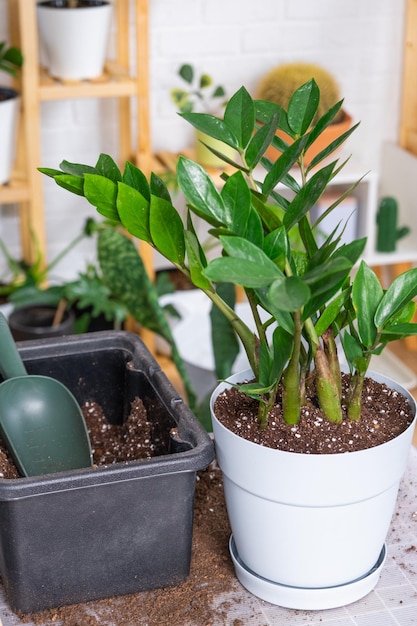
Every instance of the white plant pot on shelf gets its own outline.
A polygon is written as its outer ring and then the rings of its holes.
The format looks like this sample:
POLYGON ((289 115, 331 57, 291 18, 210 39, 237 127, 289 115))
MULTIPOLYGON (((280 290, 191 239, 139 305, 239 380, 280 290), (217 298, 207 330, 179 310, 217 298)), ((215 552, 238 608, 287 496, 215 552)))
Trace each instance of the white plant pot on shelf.
POLYGON ((20 100, 18 92, 12 89, 1 87, 0 94, 6 95, 7 99, 0 99, 0 184, 5 184, 10 180, 16 152, 17 131, 20 100))
MULTIPOLYGON (((286 607, 305 610, 334 608, 356 601, 371 591, 377 583, 385 556, 385 540, 394 510, 400 480, 406 468, 416 418, 405 432, 387 443, 363 451, 326 455, 290 453, 257 445, 238 436, 227 429, 215 418, 214 405, 216 398, 229 384, 223 383, 216 388, 211 401, 213 429, 218 463, 223 473, 225 497, 232 533, 230 548, 238 579, 249 591, 269 602, 286 607)), ((374 379, 396 389, 406 397, 415 414, 416 405, 412 396, 404 389, 385 376, 369 372, 374 379)), ((252 376, 250 370, 232 376, 229 381, 237 383, 252 376)))
POLYGON ((37 3, 37 15, 41 46, 41 59, 53 77, 65 80, 79 80, 96 78, 102 74, 106 57, 111 13, 111 5, 105 1, 101 3, 95 2, 85 2, 85 6, 78 8, 70 8, 56 5, 54 0, 37 3))

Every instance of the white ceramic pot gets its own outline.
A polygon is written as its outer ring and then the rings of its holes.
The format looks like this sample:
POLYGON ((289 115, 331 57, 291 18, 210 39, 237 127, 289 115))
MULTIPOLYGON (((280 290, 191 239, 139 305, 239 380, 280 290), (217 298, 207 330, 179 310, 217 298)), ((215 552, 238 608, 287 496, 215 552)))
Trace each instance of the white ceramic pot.
MULTIPOLYGON (((406 467, 416 419, 406 431, 393 440, 368 450, 341 454, 322 455, 291 453, 260 446, 233 434, 216 419, 213 408, 216 397, 228 384, 223 382, 216 388, 211 400, 213 428, 217 459, 224 476, 224 487, 228 513, 232 530, 231 552, 238 578, 253 593, 270 602, 291 608, 308 609, 322 609, 345 605, 365 595, 376 585, 384 558, 384 544, 394 510, 400 480, 406 467)), ((406 397, 415 414, 416 405, 412 396, 403 388, 383 375, 370 373, 375 379, 396 389, 406 397)), ((250 376, 252 372, 248 371, 230 377, 230 382, 239 382, 250 376)))
POLYGON ((55 6, 55 2, 48 1, 37 4, 37 17, 42 50, 42 60, 46 65, 51 75, 64 80, 79 80, 96 78, 102 74, 106 57, 111 11, 111 5, 104 1, 100 4, 96 3, 78 8, 72 8, 55 6))
POLYGON ((15 157, 16 151, 18 116, 20 101, 19 95, 15 90, 8 88, 0 88, 0 92, 8 97, 4 100, 0 100, 0 184, 4 184, 8 182, 10 178, 15 157))

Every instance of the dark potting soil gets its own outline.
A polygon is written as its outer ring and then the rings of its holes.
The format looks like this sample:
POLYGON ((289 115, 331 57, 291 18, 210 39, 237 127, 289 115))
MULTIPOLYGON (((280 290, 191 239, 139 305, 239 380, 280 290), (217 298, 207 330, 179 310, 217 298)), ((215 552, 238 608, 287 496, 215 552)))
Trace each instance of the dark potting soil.
MULTIPOLYGON (((141 399, 137 398, 132 402, 131 411, 124 425, 116 425, 108 423, 100 406, 92 402, 85 403, 81 408, 84 415, 89 433, 93 455, 93 465, 101 466, 114 463, 149 458, 163 452, 163 442, 155 431, 152 424, 147 419, 147 411, 141 399)), ((0 438, 0 478, 19 478, 19 474, 6 448, 0 438)))
MULTIPOLYGON (((342 404, 344 411, 344 418, 340 425, 327 420, 318 406, 313 384, 306 389, 307 403, 301 410, 301 419, 297 425, 287 425, 283 420, 281 406, 278 402, 270 413, 268 427, 264 430, 260 430, 257 421, 257 402, 249 398, 234 388, 225 391, 217 398, 215 406, 216 418, 230 430, 241 437, 261 445, 285 451, 300 453, 321 454, 341 453, 362 450, 387 442, 400 434, 411 424, 413 416, 406 398, 401 394, 367 377, 365 382, 362 397, 362 412, 360 420, 348 420, 346 413, 346 406, 342 404)), ((348 376, 343 375, 343 397, 346 397, 348 376)))

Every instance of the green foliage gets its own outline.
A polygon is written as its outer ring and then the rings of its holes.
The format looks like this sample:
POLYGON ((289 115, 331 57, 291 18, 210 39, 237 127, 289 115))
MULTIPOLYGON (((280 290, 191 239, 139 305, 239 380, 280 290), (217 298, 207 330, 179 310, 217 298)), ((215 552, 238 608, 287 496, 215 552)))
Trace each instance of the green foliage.
MULTIPOLYGON (((179 158, 177 168, 178 184, 186 198, 189 210, 185 223, 180 220, 163 182, 144 184, 143 175, 130 164, 125 167, 132 173, 116 182, 104 174, 80 173, 77 181, 68 178, 67 165, 59 172, 51 174, 57 183, 76 194, 79 189, 98 211, 105 205, 125 228, 160 251, 199 288, 204 292, 240 339, 254 374, 254 382, 238 386, 243 392, 259 400, 259 424, 264 428, 277 395, 278 385, 282 384, 284 419, 290 424, 298 423, 307 374, 314 377, 320 406, 328 419, 338 423, 342 418, 340 369, 337 356, 336 337, 340 337, 350 369, 349 417, 356 420, 360 415, 361 391, 371 356, 381 352, 389 341, 417 333, 417 324, 411 324, 417 290, 417 268, 399 276, 385 292, 373 271, 362 261, 354 278, 352 271, 364 251, 365 238, 341 245, 342 224, 322 243, 318 234, 318 222, 313 224, 309 212, 344 165, 329 157, 347 139, 354 128, 328 146, 307 167, 304 160, 306 150, 336 115, 340 103, 317 117, 321 91, 314 80, 309 80, 293 93, 286 110, 266 101, 254 101, 243 86, 228 101, 222 120, 203 113, 184 116, 192 125, 232 146, 238 153, 233 172, 223 173, 224 184, 220 190, 201 166, 183 157, 179 158), (219 284, 243 287, 253 315, 253 328, 239 318, 219 284), (216 258, 207 260, 193 225, 194 216, 204 219, 221 250, 216 258), (282 144, 282 152, 273 164, 263 156, 278 129, 286 130, 294 140, 291 145, 282 144), (137 195, 134 202, 124 186, 132 187, 137 195), (94 176, 94 186, 86 184, 90 176, 94 176)), ((326 208, 326 215, 335 209, 357 183, 326 208)))
POLYGON ((6 42, 0 42, 0 71, 4 71, 14 77, 17 77, 18 72, 21 68, 23 64, 23 56, 21 50, 15 46, 7 47, 6 42))
POLYGON ((174 88, 170 90, 171 99, 177 108, 182 113, 191 113, 196 107, 205 111, 210 111, 219 107, 223 104, 219 99, 224 99, 226 93, 224 87, 220 85, 214 86, 212 78, 208 74, 202 73, 201 75, 197 75, 193 66, 189 64, 183 64, 178 71, 178 75, 186 84, 186 88, 174 88))

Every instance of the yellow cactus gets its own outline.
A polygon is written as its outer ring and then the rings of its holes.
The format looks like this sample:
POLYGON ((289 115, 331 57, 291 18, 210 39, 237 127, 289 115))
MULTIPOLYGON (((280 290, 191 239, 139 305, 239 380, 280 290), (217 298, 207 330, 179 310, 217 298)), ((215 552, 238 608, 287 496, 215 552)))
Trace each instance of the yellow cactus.
MULTIPOLYGON (((280 105, 287 110, 290 98, 295 90, 312 78, 314 78, 318 85, 320 90, 320 105, 317 113, 317 117, 321 117, 328 109, 341 99, 338 85, 336 81, 328 71, 321 67, 312 63, 296 62, 292 62, 275 67, 264 76, 259 83, 256 96, 258 99, 267 100, 280 105)), ((341 109, 338 116, 333 122, 337 122, 344 117, 341 109)))

